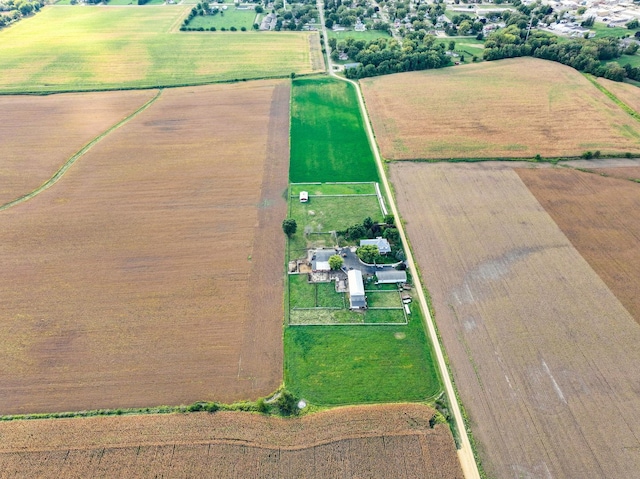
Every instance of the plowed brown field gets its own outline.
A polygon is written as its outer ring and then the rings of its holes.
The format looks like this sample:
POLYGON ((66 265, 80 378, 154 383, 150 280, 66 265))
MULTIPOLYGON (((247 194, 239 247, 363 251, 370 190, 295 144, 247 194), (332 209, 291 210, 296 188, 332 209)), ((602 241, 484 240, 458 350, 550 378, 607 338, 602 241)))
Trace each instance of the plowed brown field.
POLYGON ((131 478, 144 477, 287 478, 353 478, 454 479, 462 477, 451 433, 446 426, 428 427, 433 410, 422 405, 389 405, 342 408, 296 419, 269 418, 254 414, 227 412, 156 416, 106 417, 55 420, 19 421, 0 424, 0 477, 15 478, 30 477, 124 477, 131 478))
POLYGON ((601 92, 576 70, 558 63, 531 58, 520 58, 460 66, 455 68, 397 74, 362 80, 362 88, 382 155, 388 159, 534 157, 537 153, 547 157, 576 156, 590 150, 613 153, 640 152, 640 124, 601 92))
MULTIPOLYGON (((519 176, 575 247, 640 324, 640 184, 626 180, 573 170, 553 168, 549 169, 516 169, 519 176)), ((627 168, 611 168, 616 174, 631 175, 620 171, 627 168)))
POLYGON ((2 414, 179 404, 206 399, 226 402, 265 395, 277 388, 282 378, 282 274, 284 239, 279 226, 287 211, 282 193, 287 187, 289 87, 287 82, 270 82, 165 90, 153 106, 104 139, 77 162, 55 186, 28 201, 0 213, 0 334, 3 356, 0 366, 0 410, 2 414))
POLYGON ((431 164, 397 163, 390 166, 400 210, 407 223, 407 231, 433 301, 436 320, 484 466, 490 477, 617 478, 636 477, 640 467, 640 424, 637 418, 640 402, 637 387, 640 382, 640 327, 620 302, 577 251, 508 164, 431 164))
POLYGON ((0 163, 0 205, 8 202, 35 189, 51 177, 64 162, 94 138, 130 114, 155 95, 154 91, 129 91, 76 94, 65 94, 45 97, 25 96, 0 96, 0 149, 2 156, 0 163))

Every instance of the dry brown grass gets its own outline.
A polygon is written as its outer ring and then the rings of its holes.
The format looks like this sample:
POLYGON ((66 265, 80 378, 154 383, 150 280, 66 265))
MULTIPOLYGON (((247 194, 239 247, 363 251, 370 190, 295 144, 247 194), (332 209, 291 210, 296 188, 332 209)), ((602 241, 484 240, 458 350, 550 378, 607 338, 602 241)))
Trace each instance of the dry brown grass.
POLYGON ((634 477, 640 469, 640 422, 636 421, 640 402, 636 387, 640 382, 640 327, 578 252, 515 173, 506 164, 431 164, 395 163, 390 168, 401 212, 407 223, 407 231, 433 301, 437 324, 485 467, 490 477, 543 477, 566 478, 589 477, 634 477))
MULTIPOLYGON (((640 324, 640 184, 622 179, 602 176, 596 173, 587 173, 574 170, 555 169, 520 169, 516 172, 575 247, 640 324)), ((633 174, 621 172, 627 168, 611 168, 615 174, 626 176, 633 174)))
POLYGON ((24 96, 0 96, 0 147, 2 151, 2 160, 0 166, 2 185, 0 189, 0 204, 6 203, 37 188, 48 179, 74 154, 94 138, 130 114, 156 94, 151 91, 129 91, 100 93, 64 94, 44 97, 24 96))
POLYGON ((375 132, 384 157, 392 159, 531 157, 540 154, 546 157, 577 156, 588 150, 606 153, 640 152, 640 124, 617 106, 577 71, 561 64, 532 58, 497 61, 432 71, 404 73, 363 80, 362 86, 375 132))
POLYGON ((603 86, 617 97, 617 98, 640 114, 640 88, 631 84, 616 82, 603 78, 598 78, 597 81, 603 86))
POLYGON ((0 424, 0 477, 214 477, 223 479, 240 477, 373 478, 463 478, 451 434, 446 426, 428 427, 433 409, 415 404, 343 408, 289 420, 252 414, 229 412, 155 416, 103 417, 56 420, 21 421, 0 424))
POLYGON ((3 414, 178 404, 208 399, 226 402, 268 394, 279 386, 282 375, 282 274, 284 239, 279 227, 287 207, 281 193, 287 186, 289 82, 258 82, 254 83, 166 90, 153 106, 102 141, 72 167, 58 184, 33 199, 0 213, 0 255, 3 265, 0 275, 0 335, 4 352, 0 372, 0 410, 3 414))

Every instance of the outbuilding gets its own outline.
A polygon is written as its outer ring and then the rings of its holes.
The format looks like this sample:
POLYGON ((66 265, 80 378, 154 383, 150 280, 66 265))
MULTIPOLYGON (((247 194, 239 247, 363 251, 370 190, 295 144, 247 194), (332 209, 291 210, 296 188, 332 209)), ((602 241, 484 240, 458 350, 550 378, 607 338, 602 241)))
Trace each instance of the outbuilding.
POLYGON ((309 198, 308 192, 306 191, 301 191, 299 195, 299 199, 301 203, 304 203, 308 202, 309 198))
POLYGON ((406 271, 402 271, 393 269, 384 269, 386 270, 377 271, 376 274, 377 280, 377 284, 403 284, 407 282, 407 276, 406 271))
POLYGON ((364 285, 361 271, 356 269, 352 270, 349 270, 347 274, 349 294, 350 309, 366 309, 366 299, 364 289, 364 285))

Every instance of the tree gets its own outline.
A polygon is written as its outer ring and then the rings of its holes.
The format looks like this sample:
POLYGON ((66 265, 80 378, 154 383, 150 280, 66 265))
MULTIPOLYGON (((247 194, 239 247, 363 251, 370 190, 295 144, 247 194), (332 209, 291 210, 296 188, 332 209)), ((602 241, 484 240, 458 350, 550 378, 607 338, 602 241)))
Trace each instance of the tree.
POLYGON ((384 230, 383 237, 386 239, 391 243, 398 243, 400 238, 399 235, 399 231, 395 228, 387 228, 384 230))
POLYGON ((287 416, 297 414, 298 410, 297 405, 298 401, 296 397, 290 392, 284 389, 276 401, 276 404, 280 410, 283 415, 287 416))
POLYGON ((263 7, 261 5, 257 5, 255 8, 255 12, 258 14, 263 13, 264 11, 263 7))
POLYGON ((342 257, 338 255, 332 255, 331 257, 330 255, 328 262, 331 269, 332 270, 339 270, 342 266, 344 262, 342 257))
POLYGON ((297 229, 297 224, 295 220, 295 219, 288 218, 284 220, 283 219, 282 228, 284 233, 289 237, 293 236, 295 233, 297 229))
POLYGON ((379 252, 377 247, 373 245, 365 245, 360 247, 355 251, 360 260, 365 263, 370 264, 374 263, 378 260, 379 256, 379 252))
POLYGON ((638 19, 634 19, 625 24, 625 26, 629 29, 635 29, 640 28, 640 22, 638 19))

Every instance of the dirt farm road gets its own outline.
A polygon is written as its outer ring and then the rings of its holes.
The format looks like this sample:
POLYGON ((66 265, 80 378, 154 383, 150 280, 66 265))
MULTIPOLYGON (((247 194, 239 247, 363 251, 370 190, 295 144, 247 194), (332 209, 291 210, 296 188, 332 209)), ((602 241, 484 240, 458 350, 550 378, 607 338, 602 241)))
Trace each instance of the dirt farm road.
MULTIPOLYGON (((397 226, 406 256, 407 263, 410 269, 415 272, 413 279, 424 316, 426 325, 434 348, 440 371, 459 435, 461 444, 457 452, 465 478, 470 479, 481 479, 462 415, 460 407, 436 332, 434 321, 426 300, 421 282, 405 232, 402 222, 398 221, 397 226)), ((334 71, 330 55, 330 51, 324 16, 324 5, 322 0, 316 0, 322 27, 323 39, 326 55, 327 67, 330 75, 339 80, 348 82, 355 86, 363 120, 366 126, 368 139, 376 160, 377 167, 394 217, 400 218, 396 203, 391 191, 376 141, 360 87, 358 83, 338 76, 334 71)))

